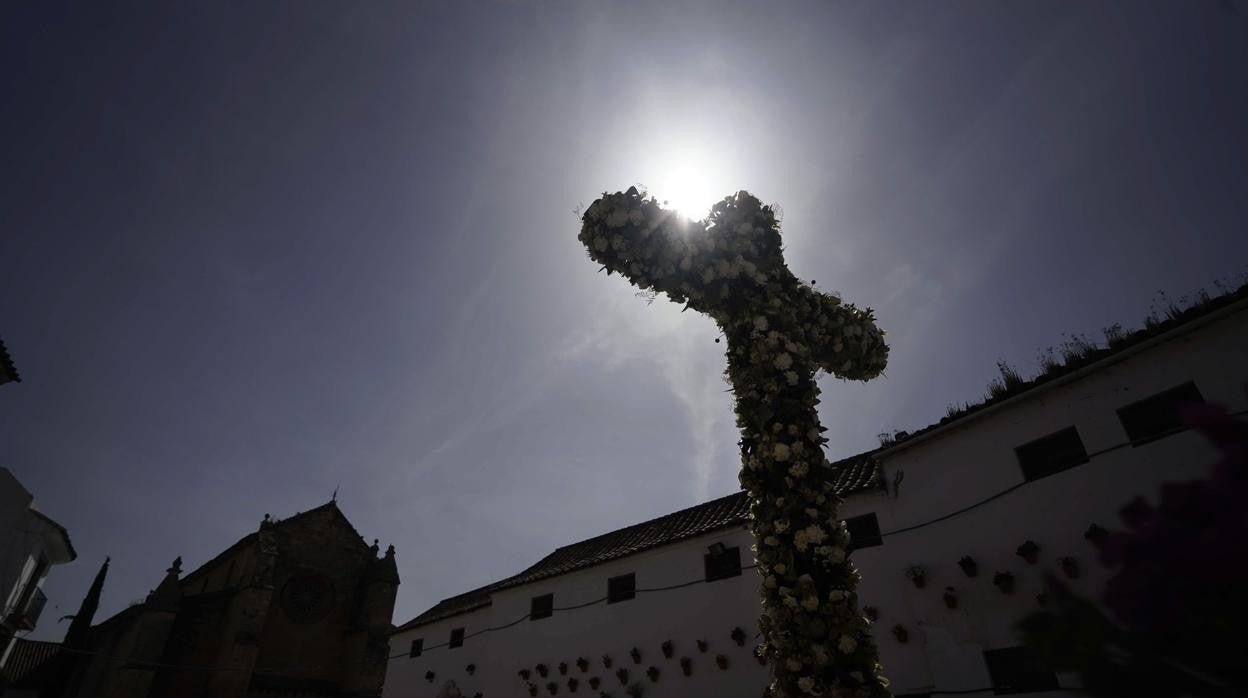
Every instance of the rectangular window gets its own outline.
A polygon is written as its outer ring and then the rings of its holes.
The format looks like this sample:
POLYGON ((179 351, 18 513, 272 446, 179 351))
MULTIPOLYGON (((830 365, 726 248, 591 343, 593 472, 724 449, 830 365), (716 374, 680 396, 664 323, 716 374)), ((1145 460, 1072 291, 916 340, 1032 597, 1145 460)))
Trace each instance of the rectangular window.
POLYGON ((1026 480, 1031 481, 1057 473, 1089 461, 1086 450, 1076 428, 1072 426, 1015 448, 1015 452, 1026 480))
POLYGON ((709 582, 739 576, 741 572, 740 547, 725 548, 721 550, 714 550, 704 555, 705 579, 709 582))
POLYGON ((421 656, 423 649, 423 639, 416 639, 411 642, 409 653, 409 657, 417 657, 421 656))
POLYGON ((848 549, 850 551, 858 549, 882 545, 882 538, 876 513, 867 514, 845 519, 850 538, 848 549))
POLYGON ((999 695, 1054 690, 1059 688, 1056 676, 1053 672, 1045 669, 1033 651, 1026 647, 1013 647, 983 652, 995 694, 999 695))
POLYGON ((461 628, 452 629, 448 646, 451 649, 462 647, 465 633, 465 628, 461 627, 461 628))
POLYGON ((535 620, 550 617, 553 613, 553 594, 547 594, 539 596, 533 597, 531 601, 530 620, 535 620))
POLYGON ((1193 382, 1183 384, 1117 409, 1117 415, 1133 445, 1138 445, 1179 432, 1186 426, 1180 418, 1179 410, 1183 405, 1204 402, 1203 397, 1193 382))
POLYGON ((636 586, 635 581, 635 573, 628 574, 614 577, 608 579, 608 590, 607 603, 610 604, 633 599, 635 595, 636 586))

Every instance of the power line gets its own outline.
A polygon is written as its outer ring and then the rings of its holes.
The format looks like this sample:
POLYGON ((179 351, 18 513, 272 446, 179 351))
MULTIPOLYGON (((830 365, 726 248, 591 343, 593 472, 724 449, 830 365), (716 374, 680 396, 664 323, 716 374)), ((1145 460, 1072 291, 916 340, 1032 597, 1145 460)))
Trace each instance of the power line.
MULTIPOLYGON (((1016 484, 975 503, 927 521, 880 534, 881 538, 909 532, 945 521, 999 499, 1039 480, 1031 480, 1016 484)), ((637 589, 635 593, 653 593, 683 588, 708 581, 701 578, 668 586, 645 589, 637 589)), ((513 621, 496 627, 486 628, 464 636, 464 640, 487 633, 508 629, 528 619, 529 613, 513 621)), ((1139 442, 1129 440, 1086 455, 1089 461, 1117 450, 1139 444, 1139 442)), ((570 611, 588 607, 607 601, 607 596, 573 606, 553 608, 552 611, 570 611)), ((1187 425, 1156 434, 1149 440, 1156 440, 1191 430, 1187 425)), ((994 690, 990 688, 964 691, 931 691, 932 694, 943 693, 951 694, 972 693, 994 690)), ((422 652, 448 647, 450 641, 422 648, 422 652)), ((409 652, 389 656, 390 660, 411 656, 409 652)), ((1248 414, 1248 410, 1232 413, 1228 416, 1234 418, 1248 414)), ((740 567, 744 570, 757 568, 757 564, 740 567)))
MULTIPOLYGON (((1035 480, 1028 480, 1014 485, 977 502, 952 512, 927 521, 880 534, 880 538, 908 532, 950 519, 984 505, 1013 492, 1025 486, 1038 482, 1045 478, 1039 478, 1035 480)), ((1129 440, 1086 455, 1089 461, 1112 452, 1131 446, 1140 445, 1138 441, 1129 440)), ((1165 431, 1150 437, 1150 442, 1191 430, 1190 426, 1182 426, 1165 431)), ((1248 409, 1227 415, 1234 418, 1248 414, 1248 409)))

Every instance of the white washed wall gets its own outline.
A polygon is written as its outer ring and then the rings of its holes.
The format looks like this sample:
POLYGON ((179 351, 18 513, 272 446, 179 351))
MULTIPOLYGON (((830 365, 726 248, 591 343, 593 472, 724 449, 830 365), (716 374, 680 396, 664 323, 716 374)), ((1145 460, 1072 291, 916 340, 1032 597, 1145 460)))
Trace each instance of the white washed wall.
MULTIPOLYGON (((1037 606, 1044 569, 1057 573, 1057 558, 1068 555, 1079 559, 1081 578, 1068 581, 1076 591, 1092 597, 1106 578, 1083 534, 1090 523, 1115 528, 1118 509, 1137 494, 1153 497, 1162 482, 1205 476, 1216 455, 1197 434, 1187 433, 1093 457, 1091 462, 1037 481, 958 516, 886 539, 883 545, 856 551, 852 557, 862 571, 861 603, 880 609, 875 635, 896 694, 982 689, 991 686, 982 652, 1017 645, 1011 626, 1037 606), (1014 554, 1017 546, 1029 538, 1041 546, 1040 562, 1032 567, 1014 554), (991 582, 996 571, 1011 571, 1017 579, 1014 593, 1005 596, 991 582), (903 572, 912 563, 927 569, 927 587, 917 590, 903 572), (979 577, 967 579, 956 563, 965 554, 978 561, 979 577), (954 586, 960 608, 947 610, 941 598, 946 586, 954 586), (907 627, 910 639, 903 645, 890 632, 895 623, 907 627)), ((531 678, 547 697, 546 682, 558 681, 560 696, 570 694, 556 667, 562 660, 582 683, 575 695, 593 695, 584 679, 595 674, 613 697, 626 695, 613 670, 624 665, 652 698, 685 696, 752 697, 761 695, 766 675, 750 653, 756 639, 758 575, 747 569, 740 577, 654 594, 639 593, 634 601, 555 613, 554 617, 471 638, 460 649, 433 648, 420 657, 391 659, 384 694, 385 698, 432 698, 449 678, 455 680, 464 696, 508 697, 529 695, 516 670, 543 662, 552 669, 548 679, 531 678), (684 678, 676 660, 683 655, 694 659, 693 677, 684 678), (749 633, 745 647, 737 647, 728 636, 737 625, 749 633), (676 647, 673 660, 663 659, 659 645, 670 638, 676 647), (643 670, 653 664, 663 672, 657 685, 650 683, 643 670), (729 656, 729 670, 720 672, 712 661, 718 652, 729 656), (582 674, 573 663, 579 655, 591 660, 590 672, 582 674), (633 645, 643 650, 642 664, 634 665, 627 652, 633 645), (706 655, 694 647, 700 637, 711 643, 706 655), (616 661, 611 671, 601 667, 604 652, 616 661), (477 665, 475 677, 464 672, 469 662, 477 665), (432 684, 423 678, 428 669, 437 672, 432 684)), ((881 456, 886 481, 904 471, 899 495, 862 494, 849 498, 842 511, 844 517, 876 512, 883 533, 926 522, 976 503, 1024 481, 1013 448, 1074 424, 1089 454, 1128 441, 1115 413, 1117 408, 1192 379, 1206 399, 1239 411, 1247 408, 1248 312, 1239 312, 1137 353, 1079 380, 1031 394, 931 438, 881 456)), ((742 528, 687 541, 496 594, 491 607, 393 636, 390 654, 405 654, 412 638, 423 637, 427 646, 445 643, 452 628, 464 626, 469 634, 524 617, 532 597, 553 591, 557 609, 606 596, 606 579, 635 571, 639 590, 702 578, 705 547, 716 541, 741 546, 743 563, 750 564, 751 536, 742 528)))
MULTIPOLYGON (((480 691, 486 696, 528 696, 527 688, 516 672, 544 662, 551 674, 544 680, 535 675, 529 680, 540 685, 539 696, 550 696, 544 685, 552 680, 560 684, 559 695, 599 695, 588 687, 589 676, 601 678, 600 690, 624 697, 624 688, 614 674, 621 667, 629 670, 629 682, 645 685, 647 697, 673 698, 697 695, 755 698, 761 694, 766 674, 751 652, 757 640, 758 575, 750 568, 740 576, 661 592, 639 592, 634 600, 557 612, 552 617, 535 621, 524 620, 508 629, 468 639, 461 649, 434 649, 417 658, 400 657, 389 662, 384 697, 435 697, 447 679, 453 679, 466 697, 480 691), (737 646, 729 637, 736 626, 747 632, 745 646, 737 646), (684 676, 677 660, 686 655, 693 661, 692 676, 684 676), (668 639, 675 645, 672 660, 663 657, 660 646, 668 639), (644 672, 652 665, 661 671, 658 682, 652 684, 644 672), (579 656, 591 661, 589 671, 582 673, 574 663, 579 656), (575 676, 581 684, 575 694, 568 693, 567 678, 575 676), (641 664, 634 664, 628 653, 635 646, 643 652, 641 664), (717 653, 728 657, 728 668, 722 671, 714 664, 717 653), (708 641, 708 652, 700 653, 695 645, 698 638, 708 641), (568 663, 568 677, 558 675, 558 663, 568 663), (476 676, 469 677, 464 669, 470 663, 477 664, 476 676), (611 669, 603 668, 604 653, 615 660, 611 669), (423 677, 428 670, 435 670, 436 678, 431 684, 423 677)), ((531 597, 553 592, 556 608, 573 606, 606 596, 608 578, 633 572, 640 591, 704 578, 703 555, 713 542, 741 548, 743 564, 752 564, 749 532, 744 527, 729 529, 495 594, 492 607, 395 635, 391 642, 391 655, 407 651, 412 639, 423 636, 426 645, 445 643, 454 627, 465 627, 468 634, 484 626, 499 626, 528 615, 531 597)))
MULTIPOLYGON (((875 633, 886 670, 898 694, 990 687, 982 651, 1017 645, 1011 626, 1020 618, 1037 608, 1045 569, 1062 577, 1056 559, 1071 555, 1080 562, 1080 579, 1066 581, 1079 593, 1094 597, 1103 586, 1107 572, 1096 563, 1096 549, 1082 537, 1090 523, 1116 528, 1119 508, 1138 494, 1153 500, 1161 482, 1205 477, 1217 456, 1198 434, 1187 432, 1135 447, 1128 446, 1093 458, 1088 463, 1036 481, 957 517, 884 539, 884 545, 855 551, 853 558, 863 574, 860 601, 881 611, 875 633), (1011 571, 1016 577, 1016 590, 1007 597, 991 583, 996 571, 1011 571), (1028 538, 1041 547, 1039 564, 1029 565, 1014 552, 1028 538), (917 590, 903 572, 912 563, 927 569, 927 587, 917 590), (965 554, 978 560, 979 577, 968 579, 956 563, 965 554), (947 610, 941 598, 946 586, 954 586, 960 603, 957 610, 947 610), (890 630, 899 623, 909 628, 909 642, 901 645, 890 630)), ((1248 378, 1248 312, 1240 312, 1222 321, 1139 353, 1084 378, 1027 398, 933 439, 896 451, 881 458, 886 482, 904 472, 898 496, 875 494, 851 497, 842 511, 848 517, 875 511, 883 533, 922 523, 979 502, 1024 481, 1013 448, 1071 425, 1076 426, 1089 454, 1129 441, 1115 413, 1117 408, 1191 380, 1207 401, 1225 404, 1232 412, 1248 409, 1244 391, 1248 378)))

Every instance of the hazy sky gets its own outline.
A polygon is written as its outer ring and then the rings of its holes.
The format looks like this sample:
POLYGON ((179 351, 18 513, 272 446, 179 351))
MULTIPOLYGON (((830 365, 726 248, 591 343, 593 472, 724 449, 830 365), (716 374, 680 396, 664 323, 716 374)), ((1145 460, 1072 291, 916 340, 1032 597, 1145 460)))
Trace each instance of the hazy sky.
POLYGON ((721 345, 712 322, 661 300, 648 307, 622 279, 600 275, 578 244, 575 210, 602 192, 644 183, 663 198, 715 198, 744 188, 782 207, 787 259, 797 275, 875 309, 894 346, 887 376, 863 385, 822 380, 831 458, 873 447, 878 432, 921 427, 982 394, 999 358, 1033 372, 1037 351, 1071 333, 1140 322, 1158 288, 1177 296, 1245 271, 1248 253, 1248 10, 1232 2, 655 2, 153 3, 125 10, 98 3, 7 3, 0 26, 0 326, 24 382, 0 386, 0 459, 35 493, 41 509, 68 527, 80 558, 52 572, 39 638, 59 638, 104 555, 114 558, 98 621, 148 593, 177 554, 190 570, 256 527, 266 511, 281 518, 326 502, 332 493, 363 535, 396 545, 403 582, 394 621, 401 623, 440 599, 516 572, 556 547, 736 490, 738 461, 721 345))

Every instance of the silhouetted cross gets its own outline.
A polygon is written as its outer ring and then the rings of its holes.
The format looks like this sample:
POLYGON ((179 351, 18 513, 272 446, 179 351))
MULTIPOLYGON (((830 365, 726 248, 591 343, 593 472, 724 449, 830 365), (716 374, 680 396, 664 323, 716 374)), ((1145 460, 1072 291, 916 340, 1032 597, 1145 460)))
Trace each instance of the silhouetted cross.
POLYGON ((867 621, 858 613, 855 592, 858 575, 845 557, 848 535, 836 512, 837 502, 817 412, 819 390, 813 376, 819 368, 845 379, 869 380, 885 369, 888 349, 869 309, 861 310, 798 280, 784 264, 779 229, 773 210, 744 191, 716 203, 707 219, 695 223, 662 208, 658 201, 632 189, 598 198, 584 213, 579 239, 608 273, 620 273, 634 285, 668 297, 715 319, 727 339, 728 375, 734 391, 742 457, 741 483, 749 495, 758 569, 763 578, 762 651, 772 667, 772 696, 888 696, 867 621))

